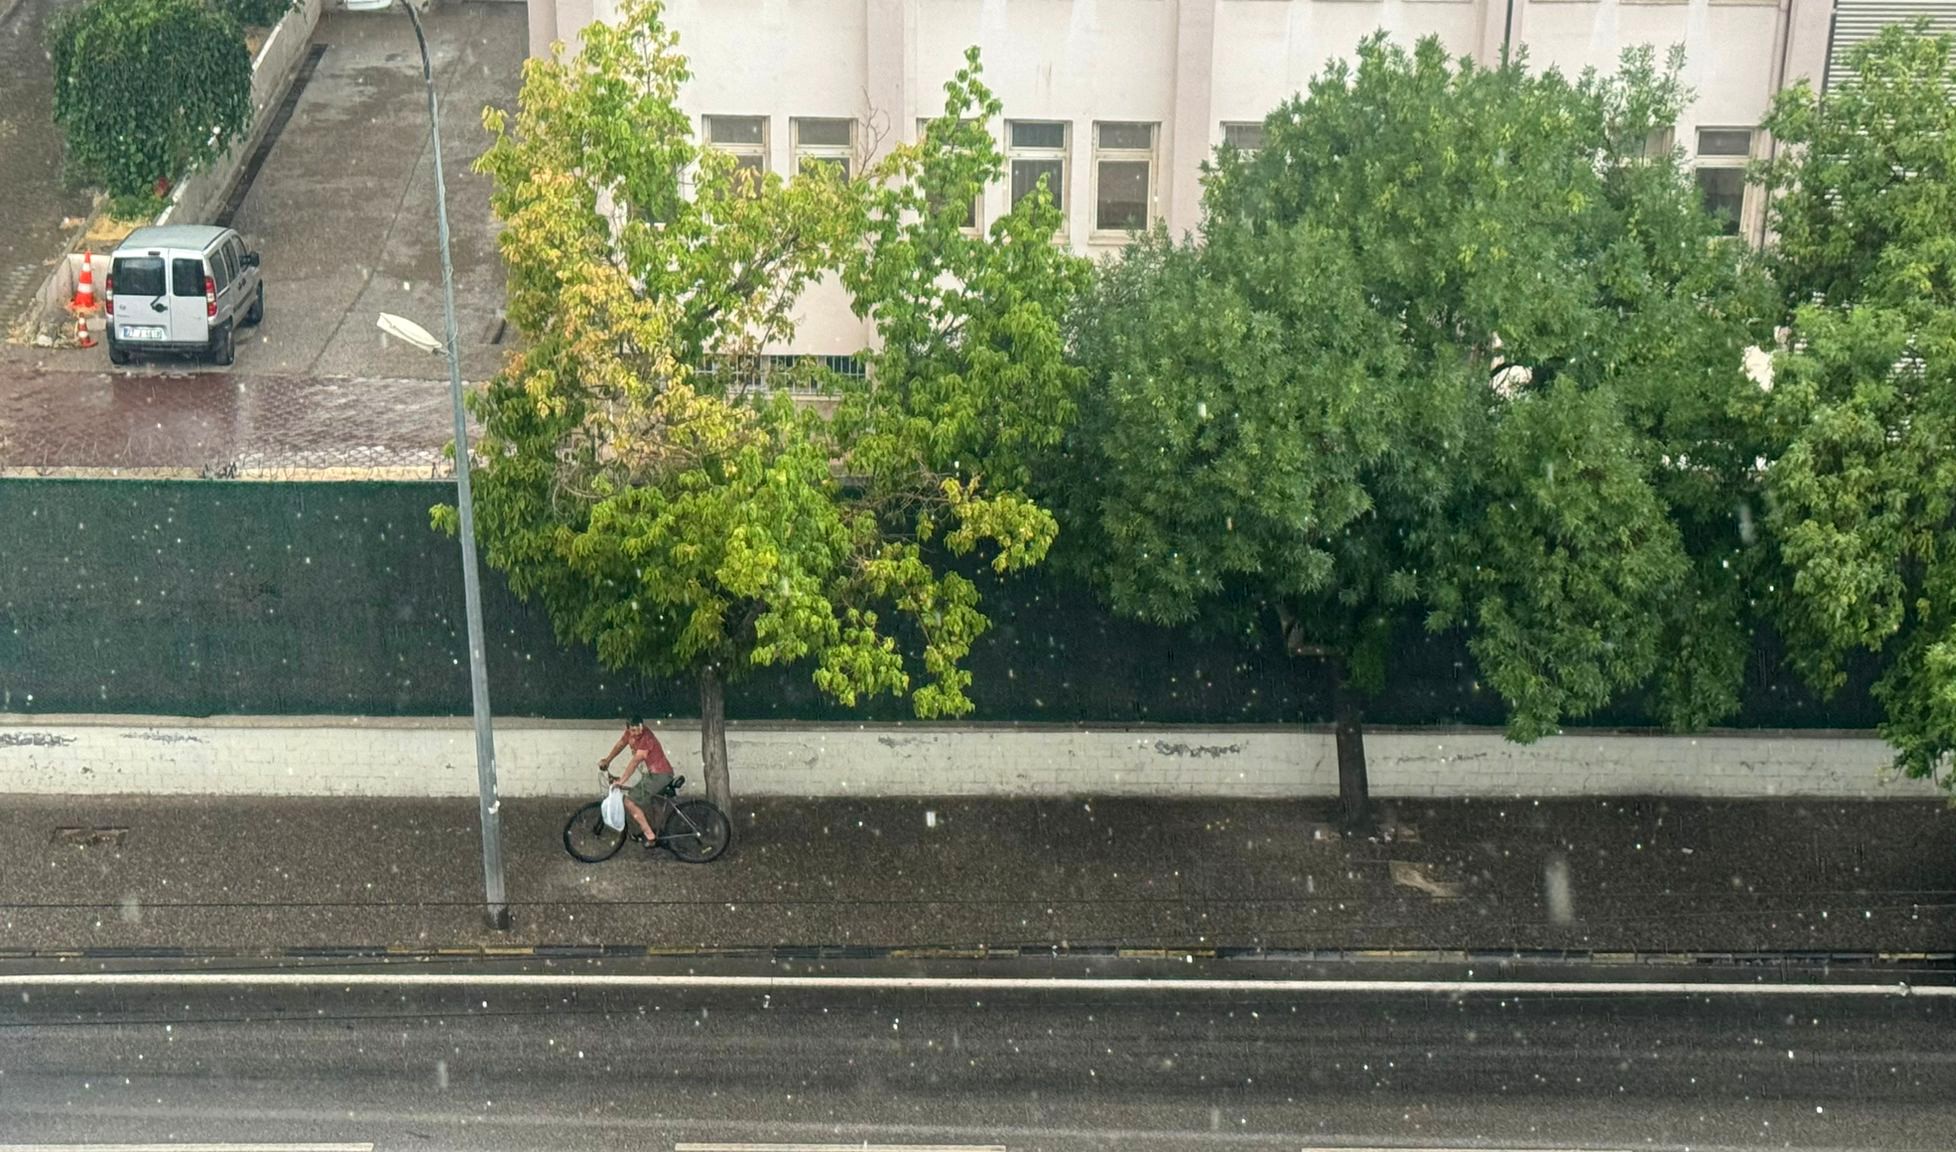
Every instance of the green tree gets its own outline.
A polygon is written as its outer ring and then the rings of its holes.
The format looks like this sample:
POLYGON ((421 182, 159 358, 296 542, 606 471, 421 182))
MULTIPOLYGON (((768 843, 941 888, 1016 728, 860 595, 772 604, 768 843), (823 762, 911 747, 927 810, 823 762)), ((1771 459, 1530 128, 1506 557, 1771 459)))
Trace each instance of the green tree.
POLYGON ((1792 317, 1790 349, 1778 357, 1766 411, 1775 441, 1768 476, 1773 535, 1788 577, 1779 581, 1778 613, 1800 665, 1815 687, 1830 692, 1844 683, 1843 661, 1854 650, 1880 652, 1885 666, 1874 691, 1886 710, 1882 733, 1897 749, 1897 766, 1913 776, 1930 776, 1956 749, 1956 406, 1956 114, 1954 38, 1893 25, 1850 55, 1852 79, 1822 99, 1805 83, 1779 97, 1766 126, 1788 150, 1760 173, 1776 194, 1771 219, 1779 238, 1773 262, 1792 317))
MULTIPOLYGON (((872 384, 842 399, 852 420, 832 422, 755 383, 758 353, 791 336, 794 302, 817 274, 845 266, 864 283, 887 283, 878 266, 931 227, 914 221, 861 242, 876 193, 820 167, 789 180, 739 169, 731 157, 697 145, 676 99, 687 69, 657 0, 627 0, 615 20, 586 27, 577 55, 529 61, 516 116, 485 113, 495 142, 478 164, 492 178, 510 284, 510 316, 526 340, 475 404, 484 426, 476 500, 486 555, 520 595, 540 599, 564 639, 591 643, 607 666, 698 679, 708 794, 724 803, 730 792, 724 725, 725 685, 755 667, 810 661, 816 686, 845 705, 876 693, 910 694, 919 716, 951 716, 970 710, 961 660, 986 624, 970 581, 938 570, 937 547, 961 554, 990 546, 1001 570, 1036 562, 1052 537, 1051 518, 1029 502, 923 458, 900 470, 893 458, 965 399, 955 385, 917 404, 892 407, 872 384), (898 619, 924 644, 918 682, 891 626, 898 619), (921 421, 883 436, 900 415, 921 421)), ((971 166, 945 147, 908 151, 879 180, 971 166)))
POLYGON ((251 117, 251 60, 238 25, 202 0, 95 0, 57 16, 49 32, 54 78, 53 116, 65 133, 69 172, 106 189, 131 215, 154 207, 166 184, 212 162, 247 130, 251 117))
POLYGON ((1043 186, 979 234, 966 210, 986 186, 1004 178, 1005 163, 988 127, 1000 114, 1000 103, 984 82, 976 48, 946 87, 946 108, 916 143, 898 146, 871 173, 861 204, 860 242, 843 262, 843 279, 856 311, 874 324, 878 343, 862 354, 869 371, 860 380, 843 380, 833 427, 846 471, 863 496, 896 529, 927 543, 935 539, 946 510, 942 493, 960 492, 966 525, 982 519, 1001 548, 993 565, 1000 573, 1039 562, 1058 530, 1052 515, 1026 495, 1035 461, 1059 446, 1083 374, 1067 357, 1062 320, 1090 279, 1090 264, 1051 242, 1062 216, 1043 186))
POLYGON ((1701 723, 1733 708, 1748 635, 1734 497, 1747 481, 1742 355, 1771 303, 1740 249, 1721 243, 1671 156, 1646 156, 1645 142, 1684 102, 1675 72, 1639 50, 1610 79, 1450 61, 1432 39, 1408 53, 1378 36, 1359 46, 1356 67, 1336 63, 1266 120, 1264 148, 1251 157, 1225 150, 1208 179, 1201 236, 1181 245, 1155 234, 1105 272, 1078 322, 1077 342, 1091 379, 1071 453, 1065 523, 1118 610, 1163 624, 1216 624, 1324 660, 1333 685, 1341 796, 1348 819, 1366 819, 1362 703, 1387 677, 1395 630, 1423 608, 1429 629, 1464 628, 1484 678, 1509 703, 1509 735, 1532 740, 1665 672, 1659 698, 1676 724, 1701 723))

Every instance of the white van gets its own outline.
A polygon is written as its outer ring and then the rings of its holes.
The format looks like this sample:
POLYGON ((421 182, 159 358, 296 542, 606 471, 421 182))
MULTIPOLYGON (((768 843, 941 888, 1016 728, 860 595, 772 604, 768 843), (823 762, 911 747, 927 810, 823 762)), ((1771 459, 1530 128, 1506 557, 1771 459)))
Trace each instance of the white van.
POLYGON ((171 225, 137 228, 114 251, 104 293, 108 323, 107 344, 110 362, 125 365, 132 354, 159 351, 202 353, 221 366, 234 362, 234 329, 262 321, 265 300, 257 252, 248 251, 236 230, 212 226, 171 225))

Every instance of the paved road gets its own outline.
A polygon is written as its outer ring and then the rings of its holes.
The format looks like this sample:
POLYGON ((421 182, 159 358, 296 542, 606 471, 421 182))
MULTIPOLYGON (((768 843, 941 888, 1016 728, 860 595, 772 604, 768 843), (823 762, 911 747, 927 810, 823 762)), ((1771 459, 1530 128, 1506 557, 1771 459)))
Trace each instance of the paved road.
POLYGON ((10 796, 0 808, 0 948, 287 948, 295 946, 604 945, 673 947, 876 946, 1049 946, 1775 951, 1947 951, 1956 940, 1956 814, 1938 801, 1826 803, 1547 802, 1522 809, 1483 801, 1404 805, 1417 842, 1321 843, 1304 829, 1328 804, 1278 801, 749 799, 734 806, 735 851, 704 868, 629 853, 594 866, 567 857, 559 834, 577 799, 505 798, 501 820, 514 931, 497 935, 482 925, 476 801, 97 796, 88 775, 75 776, 73 797, 10 796), (1436 896, 1395 880, 1395 860, 1459 886, 1455 896, 1436 896), (1547 899, 1547 861, 1562 858, 1568 898, 1560 916, 1547 899), (123 828, 97 843, 61 829, 123 828))
MULTIPOLYGON (((399 14, 354 14, 329 9, 322 16, 312 43, 326 49, 232 222, 260 252, 268 288, 267 321, 238 352, 238 370, 275 375, 389 377, 444 375, 443 360, 385 341, 374 322, 382 310, 404 315, 440 334, 442 303, 432 159, 423 81, 411 29, 399 14)), ((505 277, 489 205, 490 182, 470 169, 490 140, 480 120, 485 105, 513 106, 528 41, 524 5, 503 2, 444 5, 427 16, 427 27, 443 111, 443 149, 457 293, 459 341, 472 380, 494 369, 505 277)))
POLYGON ((1063 1150, 1299 1149, 1327 1147, 1597 1149, 1945 1149, 1956 1118, 1956 1061, 1948 1050, 1952 1011, 1948 1000, 1829 998, 1229 992, 734 990, 593 986, 523 990, 465 985, 451 988, 153 989, 46 987, 0 1005, 0 1140, 24 1141, 366 1141, 381 1149, 670 1149, 685 1142, 808 1143, 845 1147, 948 1144, 1063 1150))
POLYGON ((59 11, 76 5, 80 0, 0 0, 0 156, 6 159, 0 166, 0 336, 25 307, 69 237, 61 228, 63 218, 84 214, 90 197, 62 186, 63 142, 52 121, 52 74, 46 52, 48 24, 59 11))

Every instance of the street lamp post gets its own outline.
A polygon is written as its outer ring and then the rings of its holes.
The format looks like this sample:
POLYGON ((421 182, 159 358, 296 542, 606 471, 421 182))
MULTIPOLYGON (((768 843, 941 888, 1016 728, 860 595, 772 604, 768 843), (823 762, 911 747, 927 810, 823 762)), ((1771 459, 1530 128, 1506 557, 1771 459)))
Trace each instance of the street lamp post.
MULTIPOLYGON (((438 345, 420 326, 393 316, 382 316, 381 327, 433 352, 432 344, 446 350, 453 415, 459 528, 464 574, 467 637, 477 765, 486 913, 491 926, 500 930, 510 926, 502 859, 497 774, 488 688, 473 514, 466 412, 463 398, 454 297, 454 288, 441 147, 438 99, 426 37, 414 0, 401 3, 412 23, 421 55, 430 119, 444 298, 446 341, 438 345)), ((391 6, 394 0, 345 0, 345 8, 354 11, 381 11, 391 6)))

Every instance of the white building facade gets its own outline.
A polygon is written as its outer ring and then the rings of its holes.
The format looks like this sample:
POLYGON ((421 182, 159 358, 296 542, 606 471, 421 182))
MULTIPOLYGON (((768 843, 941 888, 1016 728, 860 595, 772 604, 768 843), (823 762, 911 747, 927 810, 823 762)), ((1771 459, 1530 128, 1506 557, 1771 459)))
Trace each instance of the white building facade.
MULTIPOLYGON (((674 0, 667 12, 694 75, 681 95, 703 138, 773 172, 791 173, 813 158, 845 163, 895 139, 914 140, 920 124, 943 111, 943 86, 975 44, 1004 113, 991 127, 1008 159, 1008 177, 985 192, 977 209, 981 227, 1009 209, 1012 199, 1044 178, 1059 192, 1068 243, 1092 257, 1117 253, 1141 221, 1161 220, 1179 234, 1200 220, 1200 166, 1226 138, 1253 145, 1263 116, 1370 33, 1382 29, 1404 44, 1432 34, 1452 53, 1494 62, 1509 43, 1539 68, 1612 70, 1624 48, 1644 43, 1685 48, 1684 80, 1697 94, 1674 133, 1710 205, 1755 240, 1763 233, 1763 203, 1743 182, 1744 164, 1773 146, 1758 128, 1776 91, 1802 78, 1826 81, 1835 0, 674 0)), ((834 284, 817 286, 804 301, 793 354, 849 355, 863 348, 869 335, 834 284)), ((557 40, 574 44, 581 27, 616 15, 613 0, 529 0, 531 52, 544 55, 557 40)))

